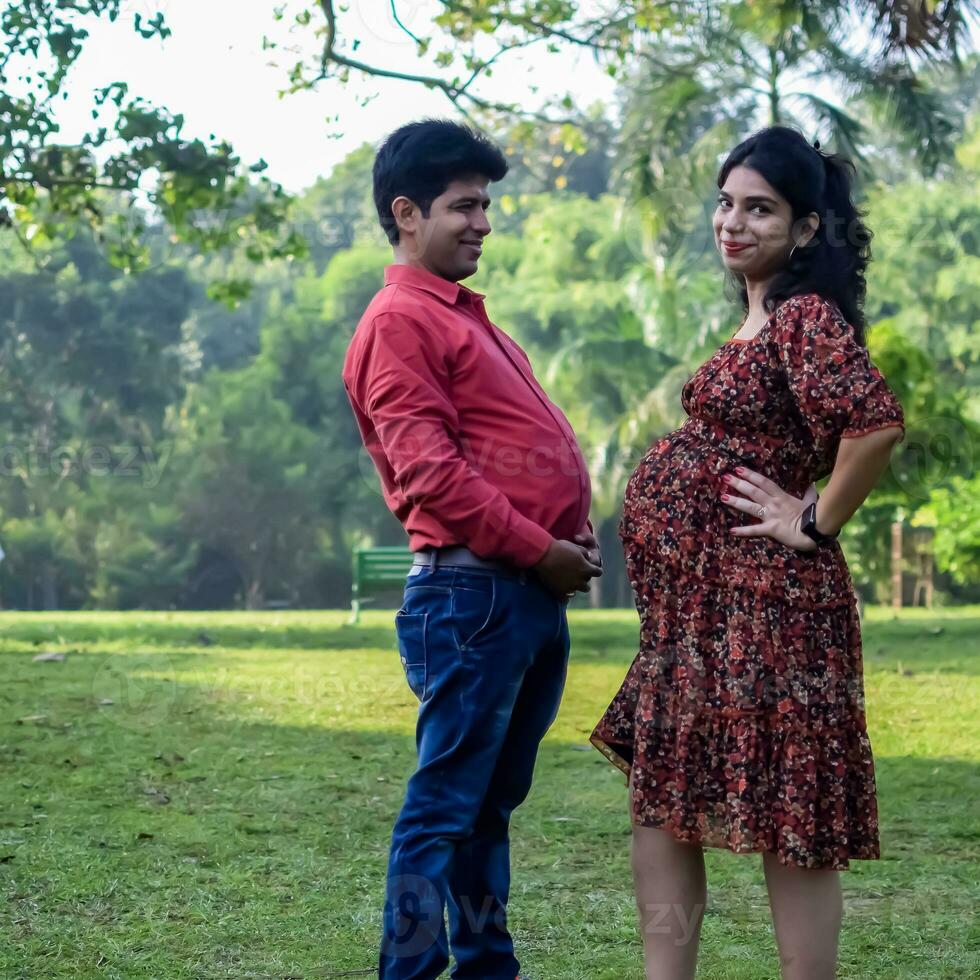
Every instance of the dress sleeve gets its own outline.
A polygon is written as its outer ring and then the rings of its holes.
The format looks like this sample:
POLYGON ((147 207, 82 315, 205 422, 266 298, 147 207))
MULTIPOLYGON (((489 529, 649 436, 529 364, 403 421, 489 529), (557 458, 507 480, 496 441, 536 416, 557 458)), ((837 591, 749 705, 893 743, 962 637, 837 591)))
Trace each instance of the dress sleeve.
POLYGON ((886 427, 900 427, 905 438, 905 421, 901 405, 880 372, 871 361, 867 349, 856 340, 853 329, 834 304, 814 293, 786 300, 775 314, 779 356, 792 394, 802 417, 816 444, 835 451, 840 439, 860 436, 886 427))

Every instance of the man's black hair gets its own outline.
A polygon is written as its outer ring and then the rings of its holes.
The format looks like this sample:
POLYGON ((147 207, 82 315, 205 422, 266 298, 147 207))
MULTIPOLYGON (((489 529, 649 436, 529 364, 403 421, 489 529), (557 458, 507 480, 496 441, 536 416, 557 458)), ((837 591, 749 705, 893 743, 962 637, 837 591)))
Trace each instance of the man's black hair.
POLYGON ((465 125, 449 120, 426 119, 408 124, 390 134, 379 149, 373 165, 373 192, 380 223, 392 245, 399 243, 399 232, 390 206, 398 196, 406 196, 419 207, 424 217, 428 217, 432 202, 444 192, 453 180, 478 175, 495 182, 501 180, 509 169, 503 153, 489 138, 465 125))

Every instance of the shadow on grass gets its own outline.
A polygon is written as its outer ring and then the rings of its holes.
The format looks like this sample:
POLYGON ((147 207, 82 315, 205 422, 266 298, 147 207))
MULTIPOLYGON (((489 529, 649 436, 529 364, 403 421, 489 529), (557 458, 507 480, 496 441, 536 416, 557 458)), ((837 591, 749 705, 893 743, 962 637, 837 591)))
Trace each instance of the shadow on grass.
MULTIPOLYGON (((17 684, 0 692, 7 721, 0 736, 1 888, 16 923, 4 940, 31 967, 42 970, 51 943, 82 972, 103 953, 106 931, 99 918, 124 908, 145 926, 116 922, 113 947, 117 955, 159 946, 167 951, 167 976, 294 972, 309 975, 371 967, 378 930, 378 912, 390 830, 414 764, 413 701, 402 677, 378 656, 363 658, 376 672, 297 695, 289 677, 262 678, 250 689, 233 672, 215 683, 191 684, 178 677, 184 670, 215 671, 223 656, 170 649, 135 655, 85 654, 58 664, 32 664, 21 654, 7 654, 2 668, 17 684), (113 706, 99 707, 97 697, 110 682, 120 687, 113 706), (37 712, 43 719, 18 725, 12 719, 37 712)), ((580 743, 549 739, 541 749, 532 797, 515 815, 515 933, 542 978, 629 976, 639 960, 629 874, 629 834, 624 779, 595 751, 580 743)), ((844 878, 858 928, 867 928, 878 950, 895 964, 874 976, 900 976, 912 923, 923 944, 965 949, 976 896, 964 885, 979 846, 969 802, 980 795, 980 767, 968 760, 876 756, 882 824, 882 861, 854 863, 860 874, 844 878)), ((758 859, 715 850, 711 858, 712 915, 738 929, 743 941, 771 954, 765 906, 746 907, 747 886, 761 900, 758 859)), ((580 623, 581 644, 596 644, 596 654, 576 656, 577 663, 630 660, 621 623, 580 623)), ((361 646, 394 652, 391 629, 360 628, 361 646)), ((729 952, 721 940, 703 951, 705 974, 720 976, 729 952)), ((299 646, 295 639, 274 644, 275 633, 258 633, 261 646, 299 646)))

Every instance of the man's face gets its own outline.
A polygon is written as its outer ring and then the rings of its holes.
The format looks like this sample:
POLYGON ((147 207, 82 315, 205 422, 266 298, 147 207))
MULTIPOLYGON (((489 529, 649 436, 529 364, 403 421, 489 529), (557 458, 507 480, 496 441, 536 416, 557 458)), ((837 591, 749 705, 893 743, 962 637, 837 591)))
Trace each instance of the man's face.
POLYGON ((486 213, 490 203, 487 178, 475 175, 452 181, 445 191, 432 202, 428 218, 423 217, 419 208, 405 198, 398 198, 393 204, 393 210, 398 220, 404 257, 446 280, 457 282, 476 273, 484 239, 492 230, 486 213))

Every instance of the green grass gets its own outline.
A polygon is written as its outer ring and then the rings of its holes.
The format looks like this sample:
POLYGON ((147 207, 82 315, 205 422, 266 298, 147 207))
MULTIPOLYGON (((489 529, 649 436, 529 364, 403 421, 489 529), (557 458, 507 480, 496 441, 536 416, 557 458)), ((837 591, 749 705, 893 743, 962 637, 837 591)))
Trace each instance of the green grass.
MULTIPOLYGON (((0 909, 0 978, 319 977, 374 969, 388 835, 413 761, 415 705, 393 651, 392 612, 370 612, 358 628, 346 626, 342 613, 0 614, 0 909), (65 652, 65 662, 32 662, 45 649, 65 652)), ((842 877, 846 897, 840 976, 854 980, 976 977, 980 974, 980 943, 974 922, 980 893, 978 863, 980 608, 925 613, 871 609, 865 622, 866 700, 878 777, 883 859, 854 863, 842 877)), ((628 867, 629 824, 624 777, 585 742, 635 653, 636 618, 630 611, 572 613, 573 659, 563 708, 541 751, 534 790, 513 821, 514 884, 510 915, 524 969, 537 980, 642 980, 641 958, 628 867)), ((702 936, 700 976, 714 980, 759 980, 779 976, 760 858, 708 850, 709 900, 702 936)))

